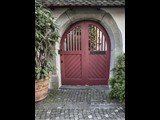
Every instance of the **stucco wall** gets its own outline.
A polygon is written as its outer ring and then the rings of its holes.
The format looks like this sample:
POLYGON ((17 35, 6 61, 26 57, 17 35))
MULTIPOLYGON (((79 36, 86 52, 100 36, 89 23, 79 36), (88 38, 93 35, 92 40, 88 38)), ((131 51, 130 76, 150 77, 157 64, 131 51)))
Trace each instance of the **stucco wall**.
POLYGON ((58 85, 60 88, 61 84, 61 75, 60 58, 60 54, 59 56, 58 51, 60 48, 60 41, 63 34, 68 27, 74 23, 83 20, 91 20, 96 21, 104 27, 108 33, 110 38, 111 44, 111 52, 110 73, 110 77, 112 76, 112 72, 111 70, 114 66, 116 56, 120 54, 122 51, 125 52, 125 12, 124 8, 99 8, 101 9, 93 8, 75 8, 71 9, 62 7, 64 8, 55 8, 52 12, 52 14, 59 29, 59 34, 60 38, 59 39, 59 43, 56 44, 56 49, 57 53, 55 62, 56 64, 57 69, 57 73, 54 75, 54 79, 57 79, 59 85, 58 85))
POLYGON ((111 15, 117 24, 117 25, 120 30, 122 35, 123 45, 123 52, 125 52, 125 9, 123 8, 102 8, 103 10, 111 14, 111 15))

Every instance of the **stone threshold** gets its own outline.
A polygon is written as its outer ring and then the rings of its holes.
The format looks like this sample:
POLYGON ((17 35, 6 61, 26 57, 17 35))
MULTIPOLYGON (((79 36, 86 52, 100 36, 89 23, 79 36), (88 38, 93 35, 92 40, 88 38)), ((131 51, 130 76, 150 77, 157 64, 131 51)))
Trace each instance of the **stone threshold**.
POLYGON ((86 85, 82 86, 80 85, 63 85, 58 89, 79 89, 84 90, 82 89, 87 90, 109 90, 109 86, 107 85, 96 85, 90 86, 86 85))

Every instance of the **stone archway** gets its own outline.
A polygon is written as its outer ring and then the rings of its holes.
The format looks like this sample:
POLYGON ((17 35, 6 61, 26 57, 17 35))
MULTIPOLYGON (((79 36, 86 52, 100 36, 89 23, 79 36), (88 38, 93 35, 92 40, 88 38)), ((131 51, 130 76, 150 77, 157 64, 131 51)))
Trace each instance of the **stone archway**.
MULTIPOLYGON (((74 8, 72 9, 68 9, 64 10, 64 12, 56 19, 56 23, 59 29, 59 33, 60 37, 59 39, 59 43, 57 43, 56 48, 58 52, 59 48, 60 50, 60 43, 59 45, 62 36, 65 31, 70 25, 75 23, 76 22, 84 20, 90 20, 95 21, 102 25, 104 27, 108 34, 110 39, 111 45, 111 49, 110 66, 110 77, 112 76, 112 72, 111 69, 113 69, 116 56, 118 56, 122 51, 123 47, 122 36, 120 31, 115 21, 111 15, 111 14, 105 11, 105 10, 93 8, 86 8, 88 9, 82 8, 74 8)), ((53 61, 57 63, 54 63, 58 69, 57 71, 57 75, 59 83, 59 86, 61 86, 61 76, 60 57, 57 52, 57 57, 56 55, 56 60, 53 61)))

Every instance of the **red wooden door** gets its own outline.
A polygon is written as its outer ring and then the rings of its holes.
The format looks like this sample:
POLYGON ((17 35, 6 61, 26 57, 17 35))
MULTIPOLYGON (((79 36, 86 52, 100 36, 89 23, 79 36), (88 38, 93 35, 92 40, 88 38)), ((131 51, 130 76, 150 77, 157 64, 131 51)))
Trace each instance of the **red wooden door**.
POLYGON ((83 21, 72 25, 71 27, 67 29, 63 36, 61 41, 60 52, 61 67, 62 85, 107 85, 108 83, 109 73, 110 53, 110 41, 107 33, 103 27, 95 22, 91 21, 83 21))

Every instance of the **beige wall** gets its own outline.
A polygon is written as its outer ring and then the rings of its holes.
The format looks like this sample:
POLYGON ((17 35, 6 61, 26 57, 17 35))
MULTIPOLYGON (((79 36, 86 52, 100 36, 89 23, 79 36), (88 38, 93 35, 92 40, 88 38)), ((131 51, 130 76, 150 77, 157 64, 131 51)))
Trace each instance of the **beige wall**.
POLYGON ((117 25, 121 32, 123 41, 123 50, 125 53, 125 9, 123 8, 104 8, 105 11, 111 14, 117 24, 117 25))
POLYGON ((61 75, 60 58, 60 54, 59 56, 58 52, 60 45, 60 43, 59 45, 62 36, 66 29, 72 24, 78 21, 85 20, 93 20, 98 22, 105 28, 108 33, 110 37, 111 43, 111 54, 110 73, 110 77, 112 76, 112 72, 111 70, 114 66, 116 56, 120 54, 122 51, 125 52, 125 12, 124 8, 102 8, 99 10, 95 8, 74 8, 71 10, 68 8, 55 8, 52 12, 52 14, 59 29, 59 33, 60 37, 59 39, 59 43, 56 44, 56 50, 57 52, 56 59, 57 75, 53 75, 58 78, 59 88, 61 85, 61 75))

